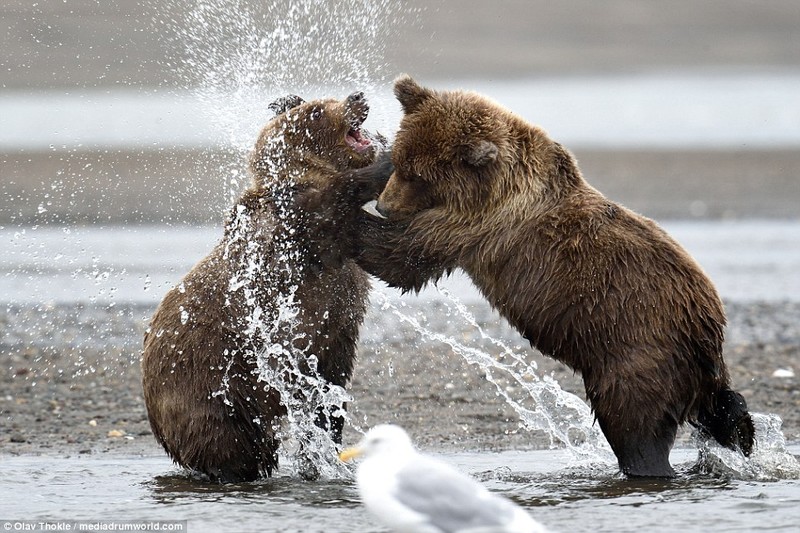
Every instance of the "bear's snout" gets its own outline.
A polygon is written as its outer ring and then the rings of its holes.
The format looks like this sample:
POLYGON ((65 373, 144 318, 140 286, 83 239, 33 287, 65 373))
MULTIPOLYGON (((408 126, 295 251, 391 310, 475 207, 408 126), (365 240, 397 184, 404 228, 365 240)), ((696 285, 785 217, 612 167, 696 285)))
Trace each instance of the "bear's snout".
POLYGON ((379 214, 385 218, 389 218, 390 214, 391 214, 391 210, 389 209, 378 199, 375 205, 375 209, 379 214))
POLYGON ((397 221, 405 220, 413 216, 414 211, 403 209, 398 209, 397 203, 392 199, 391 194, 387 194, 385 191, 377 198, 375 205, 375 211, 388 220, 397 221))

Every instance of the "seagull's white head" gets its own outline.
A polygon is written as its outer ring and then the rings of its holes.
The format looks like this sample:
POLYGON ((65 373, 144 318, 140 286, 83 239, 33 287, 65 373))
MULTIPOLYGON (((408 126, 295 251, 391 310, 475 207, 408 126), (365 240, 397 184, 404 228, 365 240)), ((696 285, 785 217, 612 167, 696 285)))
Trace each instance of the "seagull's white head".
POLYGON ((347 461, 359 456, 370 457, 381 455, 386 455, 397 456, 410 453, 414 451, 414 446, 409 436, 403 429, 398 426, 389 424, 383 424, 374 427, 368 431, 360 442, 356 447, 349 448, 341 452, 339 456, 342 461, 347 461))

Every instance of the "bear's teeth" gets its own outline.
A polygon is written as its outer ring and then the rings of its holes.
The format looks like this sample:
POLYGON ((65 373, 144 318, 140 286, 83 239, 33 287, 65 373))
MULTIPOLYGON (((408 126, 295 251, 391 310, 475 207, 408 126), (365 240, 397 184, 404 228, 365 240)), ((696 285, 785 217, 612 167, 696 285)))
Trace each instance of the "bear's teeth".
POLYGON ((364 150, 371 145, 371 141, 367 137, 362 136, 361 131, 356 129, 351 129, 348 133, 346 137, 346 141, 349 146, 355 150, 360 152, 364 150))

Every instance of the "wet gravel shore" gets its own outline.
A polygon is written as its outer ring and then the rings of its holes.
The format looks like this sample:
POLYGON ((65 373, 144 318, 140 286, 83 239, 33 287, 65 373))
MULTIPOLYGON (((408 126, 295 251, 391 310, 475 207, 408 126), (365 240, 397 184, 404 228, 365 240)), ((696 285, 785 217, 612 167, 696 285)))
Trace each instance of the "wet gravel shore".
MULTIPOLYGON (((139 361, 142 336, 154 306, 116 306, 7 307, 0 309, 2 368, 0 372, 0 454, 162 454, 150 431, 141 392, 139 361)), ((350 391, 354 399, 350 406, 354 426, 367 427, 385 421, 403 424, 423 447, 441 450, 498 450, 546 447, 551 443, 544 433, 520 430, 518 418, 477 366, 469 364, 444 343, 425 341, 416 329, 399 323, 395 315, 374 305, 362 329, 359 358, 350 391)), ((800 385, 797 377, 777 377, 775 370, 796 370, 800 355, 800 303, 726 303, 729 320, 725 353, 735 388, 746 397, 751 411, 777 414, 784 420, 783 431, 789 442, 800 441, 800 385)), ((524 345, 522 338, 486 306, 473 306, 471 311, 489 339, 455 315, 444 303, 405 300, 399 312, 416 319, 431 330, 499 358, 501 350, 491 339, 503 342, 538 365, 538 375, 552 375, 564 389, 584 398, 581 380, 560 364, 544 357, 524 345)), ((345 439, 356 440, 356 431, 349 429, 345 439)), ((679 437, 685 442, 690 432, 686 428, 679 437)))

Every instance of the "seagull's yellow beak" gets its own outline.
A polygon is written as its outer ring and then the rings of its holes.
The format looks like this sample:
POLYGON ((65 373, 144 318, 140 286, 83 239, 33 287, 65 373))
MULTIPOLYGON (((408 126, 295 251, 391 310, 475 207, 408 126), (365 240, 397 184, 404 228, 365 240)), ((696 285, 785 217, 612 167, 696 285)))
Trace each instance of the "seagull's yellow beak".
POLYGON ((361 448, 357 447, 352 447, 346 449, 339 453, 339 459, 344 462, 347 462, 357 457, 361 456, 363 452, 361 448))

